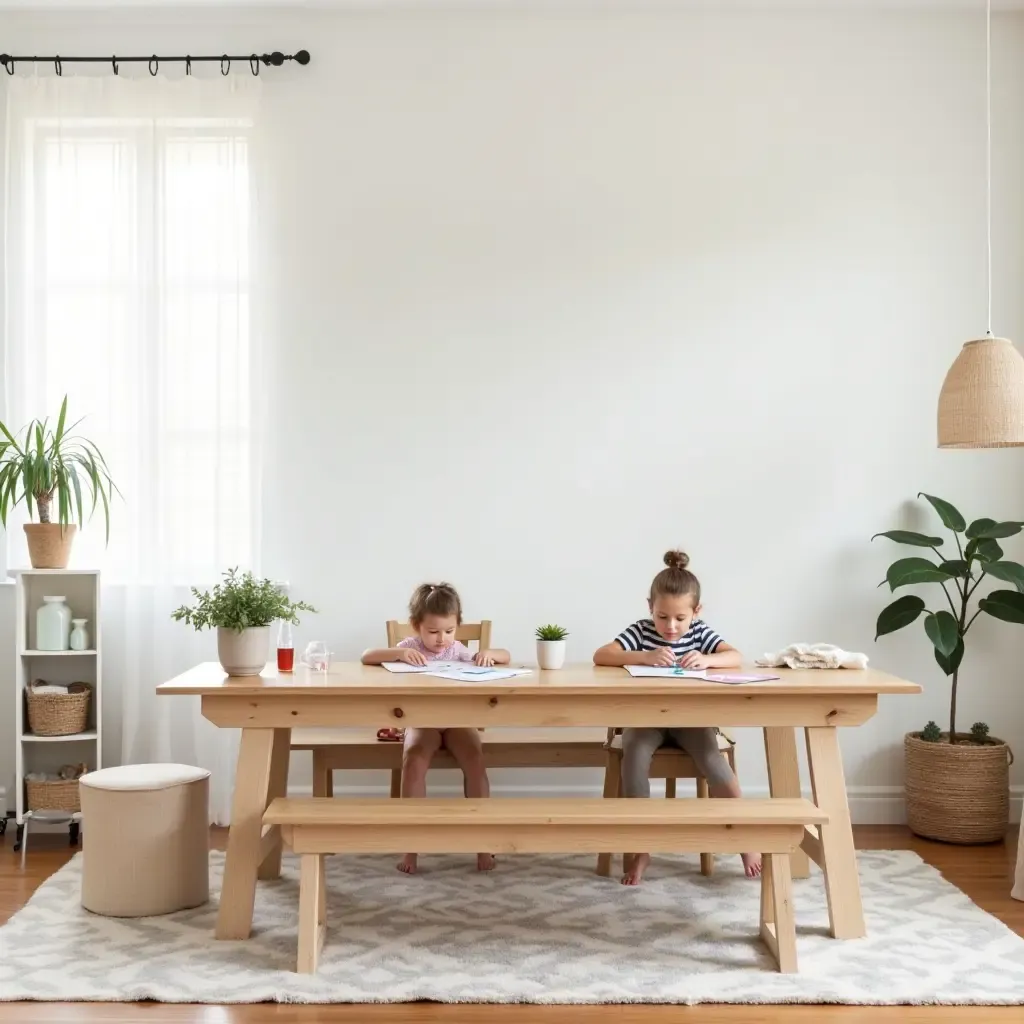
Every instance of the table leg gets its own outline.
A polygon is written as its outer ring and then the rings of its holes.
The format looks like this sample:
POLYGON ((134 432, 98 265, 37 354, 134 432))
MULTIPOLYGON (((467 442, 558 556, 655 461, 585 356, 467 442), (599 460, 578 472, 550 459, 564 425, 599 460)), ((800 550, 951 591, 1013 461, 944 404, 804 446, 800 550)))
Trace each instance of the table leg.
MULTIPOLYGON (((275 729, 274 734, 271 767, 266 805, 276 798, 286 796, 290 758, 290 729, 275 729)), ((279 829, 273 848, 260 865, 257 877, 262 880, 278 879, 281 873, 282 845, 279 829)))
POLYGON ((807 749, 814 801, 829 817, 828 823, 819 827, 822 862, 829 913, 831 934, 838 939, 862 938, 866 932, 851 821, 837 729, 832 727, 808 727, 806 731, 807 749))
MULTIPOLYGON (((795 731, 793 727, 764 727, 764 736, 770 795, 777 798, 798 798, 802 796, 795 731)), ((810 873, 808 855, 798 847, 791 856, 791 878, 808 878, 810 873)))
POLYGON ((262 819, 270 789, 277 729, 242 729, 232 804, 232 811, 216 931, 216 938, 224 940, 239 940, 248 938, 251 930, 256 885, 260 862, 262 819))

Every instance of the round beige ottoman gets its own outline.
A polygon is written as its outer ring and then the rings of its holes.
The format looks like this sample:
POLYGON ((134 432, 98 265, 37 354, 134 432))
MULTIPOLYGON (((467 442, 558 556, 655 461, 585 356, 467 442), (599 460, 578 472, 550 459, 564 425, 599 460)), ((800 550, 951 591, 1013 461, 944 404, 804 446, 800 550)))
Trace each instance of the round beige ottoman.
POLYGON ((208 837, 209 771, 181 764, 138 764, 103 769, 82 775, 80 782, 83 841, 82 907, 94 913, 114 917, 137 917, 161 915, 201 905, 209 900, 208 837))

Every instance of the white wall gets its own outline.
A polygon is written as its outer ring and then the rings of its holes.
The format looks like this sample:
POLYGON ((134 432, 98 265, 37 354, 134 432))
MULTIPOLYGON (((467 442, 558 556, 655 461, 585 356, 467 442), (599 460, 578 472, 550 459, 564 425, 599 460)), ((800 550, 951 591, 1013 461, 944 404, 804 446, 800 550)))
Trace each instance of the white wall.
MULTIPOLYGON (((494 618, 499 642, 527 657, 538 622, 564 622, 579 660, 644 611, 644 593, 666 547, 683 545, 705 586, 707 619, 751 656, 796 640, 825 640, 870 653, 873 663, 926 684, 922 698, 884 699, 877 719, 843 736, 847 771, 860 821, 898 816, 903 732, 946 715, 948 689, 920 632, 873 642, 873 623, 887 596, 875 587, 895 550, 868 541, 873 532, 914 521, 905 504, 921 489, 950 497, 970 516, 1022 517, 1021 453, 936 451, 934 425, 937 390, 961 342, 984 331, 984 24, 977 12, 595 12, 572 11, 256 12, 242 23, 237 14, 2 15, 5 50, 64 53, 309 47, 312 65, 266 76, 265 112, 272 139, 264 241, 277 260, 278 401, 270 425, 263 567, 323 609, 305 634, 327 635, 339 656, 356 657, 422 579, 444 577, 461 587, 469 615, 494 618)), ((995 26, 995 330, 1023 341, 1024 22, 1020 15, 998 15, 995 26)), ((1023 632, 979 619, 964 674, 960 720, 986 719, 1009 742, 1024 747, 1024 708, 1018 694, 1023 632)), ((765 786, 758 735, 744 733, 739 769, 750 792, 765 786)), ((532 782, 590 786, 586 774, 532 782)), ((523 784, 499 773, 497 787, 523 784)))

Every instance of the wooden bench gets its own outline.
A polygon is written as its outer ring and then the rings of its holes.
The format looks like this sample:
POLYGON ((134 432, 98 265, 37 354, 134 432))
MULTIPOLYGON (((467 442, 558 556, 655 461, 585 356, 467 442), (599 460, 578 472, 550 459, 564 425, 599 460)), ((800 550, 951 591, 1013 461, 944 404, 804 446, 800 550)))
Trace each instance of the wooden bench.
POLYGON ((272 801, 263 818, 265 829, 280 828, 282 841, 301 857, 297 971, 315 973, 326 927, 325 854, 396 853, 414 849, 422 853, 491 851, 497 853, 603 852, 612 849, 640 849, 655 852, 762 852, 764 859, 761 887, 760 934, 784 973, 796 972, 795 925, 791 890, 790 854, 800 846, 807 826, 825 824, 828 818, 806 799, 611 800, 597 799, 361 799, 279 798, 272 801))

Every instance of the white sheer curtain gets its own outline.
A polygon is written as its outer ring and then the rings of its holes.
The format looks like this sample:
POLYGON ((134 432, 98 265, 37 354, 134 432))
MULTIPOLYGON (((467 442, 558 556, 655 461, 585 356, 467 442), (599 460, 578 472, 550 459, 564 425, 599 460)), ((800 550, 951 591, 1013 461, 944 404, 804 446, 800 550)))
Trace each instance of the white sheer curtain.
MULTIPOLYGON (((12 426, 56 412, 67 393, 70 417, 86 416, 80 430, 102 449, 124 500, 114 500, 109 547, 98 515, 76 540, 72 565, 103 570, 102 644, 107 763, 170 760, 201 765, 213 770, 212 819, 227 823, 237 738, 202 721, 194 699, 154 697, 154 685, 198 661, 215 658, 212 638, 170 620, 170 611, 188 597, 188 584, 209 585, 229 566, 255 567, 259 545, 258 356, 250 328, 250 254, 255 208, 251 155, 260 80, 238 75, 200 79, 131 78, 107 73, 101 77, 20 77, 7 79, 5 421, 12 426)), ((23 533, 16 521, 7 532, 7 565, 28 565, 23 533)))

